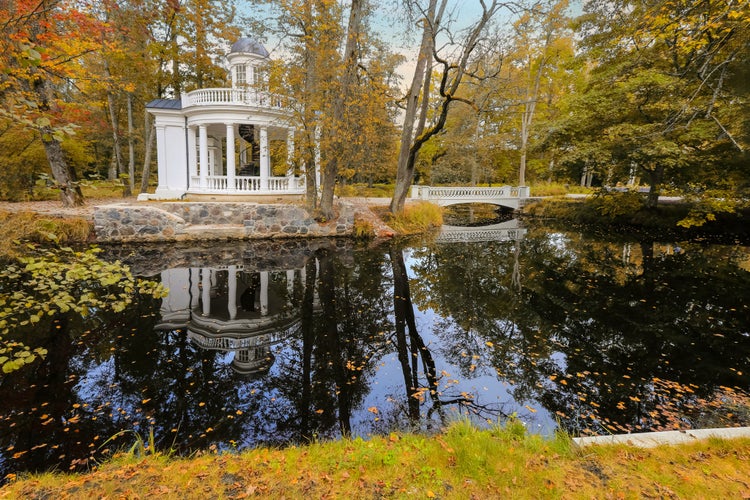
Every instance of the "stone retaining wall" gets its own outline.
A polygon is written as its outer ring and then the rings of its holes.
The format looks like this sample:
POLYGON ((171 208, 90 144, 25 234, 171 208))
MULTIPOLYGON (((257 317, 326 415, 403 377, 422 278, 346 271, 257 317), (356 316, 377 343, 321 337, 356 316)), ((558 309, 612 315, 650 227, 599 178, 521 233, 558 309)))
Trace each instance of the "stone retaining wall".
POLYGON ((337 205, 337 219, 321 223, 317 221, 301 206, 286 204, 267 204, 232 202, 165 202, 156 204, 115 204, 94 207, 94 229, 97 242, 174 241, 183 241, 217 239, 246 239, 347 236, 353 234, 354 221, 361 209, 350 203, 342 202, 337 205))

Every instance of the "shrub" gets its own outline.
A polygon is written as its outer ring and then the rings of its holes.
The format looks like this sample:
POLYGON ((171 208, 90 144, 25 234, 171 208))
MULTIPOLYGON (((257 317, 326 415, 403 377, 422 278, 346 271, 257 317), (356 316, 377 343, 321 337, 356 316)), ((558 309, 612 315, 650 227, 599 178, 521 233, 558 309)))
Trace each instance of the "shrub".
POLYGON ((601 215, 612 219, 621 216, 634 214, 643 208, 644 204, 644 200, 640 194, 636 192, 612 192, 601 190, 586 201, 601 215))
POLYGON ((594 192, 593 188, 589 188, 575 184, 567 184, 546 182, 532 184, 530 188, 532 196, 536 197, 545 196, 563 196, 569 193, 575 193, 588 194, 594 192))
POLYGON ((354 236, 359 239, 368 239, 372 237, 374 233, 374 229, 372 224, 369 220, 359 219, 355 219, 353 227, 354 236))
POLYGON ((424 232, 434 228, 439 227, 443 224, 443 209, 437 205, 427 202, 416 202, 407 204, 402 212, 396 215, 387 221, 388 225, 401 234, 412 234, 424 232))

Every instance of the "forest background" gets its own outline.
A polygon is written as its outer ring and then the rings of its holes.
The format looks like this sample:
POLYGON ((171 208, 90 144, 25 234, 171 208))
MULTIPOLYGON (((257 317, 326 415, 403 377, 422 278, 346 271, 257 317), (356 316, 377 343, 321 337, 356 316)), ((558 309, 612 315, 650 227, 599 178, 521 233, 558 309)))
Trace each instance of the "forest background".
POLYGON ((224 56, 233 41, 248 34, 274 46, 276 57, 268 61, 268 90, 289 96, 300 130, 297 165, 313 165, 320 146, 321 186, 308 174, 308 206, 330 215, 335 191, 348 183, 396 183, 390 210, 401 211, 411 182, 430 184, 531 184, 549 182, 584 185, 649 187, 643 203, 654 208, 664 190, 698 202, 688 224, 699 224, 721 212, 731 212, 748 203, 750 165, 747 150, 750 139, 750 3, 746 0, 614 0, 569 4, 567 0, 450 2, 446 0, 337 1, 333 0, 0 0, 0 199, 33 199, 41 182, 57 186, 65 205, 83 204, 80 183, 105 178, 120 180, 125 195, 148 190, 154 183, 154 128, 144 105, 154 98, 175 98, 193 89, 229 86, 224 56), (406 60, 397 48, 412 54, 405 79, 398 73, 406 60))

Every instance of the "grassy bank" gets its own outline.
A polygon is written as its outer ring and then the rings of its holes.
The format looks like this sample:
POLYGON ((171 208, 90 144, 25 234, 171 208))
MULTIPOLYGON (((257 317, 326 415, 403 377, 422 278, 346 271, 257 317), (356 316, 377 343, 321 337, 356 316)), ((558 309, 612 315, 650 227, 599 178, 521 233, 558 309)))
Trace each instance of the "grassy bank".
POLYGON ((23 241, 43 244, 54 243, 69 245, 88 241, 93 227, 91 222, 83 218, 74 217, 64 218, 49 216, 44 216, 34 212, 26 211, 8 211, 0 210, 0 258, 10 258, 15 257, 20 249, 18 243, 23 241))
POLYGON ((339 441, 278 450, 258 449, 238 454, 208 454, 182 459, 155 454, 137 458, 130 454, 114 460, 87 474, 43 474, 15 479, 0 490, 0 498, 141 498, 157 495, 161 498, 466 498, 741 498, 750 492, 750 440, 710 440, 682 446, 639 449, 623 446, 592 447, 578 450, 566 436, 550 439, 526 435, 520 422, 482 432, 466 423, 457 423, 441 435, 430 437, 412 434, 339 441))
POLYGON ((427 202, 419 201, 415 202, 407 203, 401 213, 394 215, 391 214, 386 207, 372 207, 372 211, 386 224, 402 236, 408 235, 421 234, 442 226, 443 220, 443 210, 440 206, 427 202))

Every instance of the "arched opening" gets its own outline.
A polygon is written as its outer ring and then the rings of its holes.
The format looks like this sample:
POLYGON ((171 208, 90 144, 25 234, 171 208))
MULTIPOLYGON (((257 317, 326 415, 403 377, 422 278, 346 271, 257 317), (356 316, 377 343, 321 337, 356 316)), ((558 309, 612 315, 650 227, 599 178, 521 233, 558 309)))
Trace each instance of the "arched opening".
POLYGON ((496 224, 512 219, 514 212, 513 208, 500 205, 485 203, 462 203, 451 205, 444 207, 443 217, 445 225, 465 227, 475 227, 496 224))

